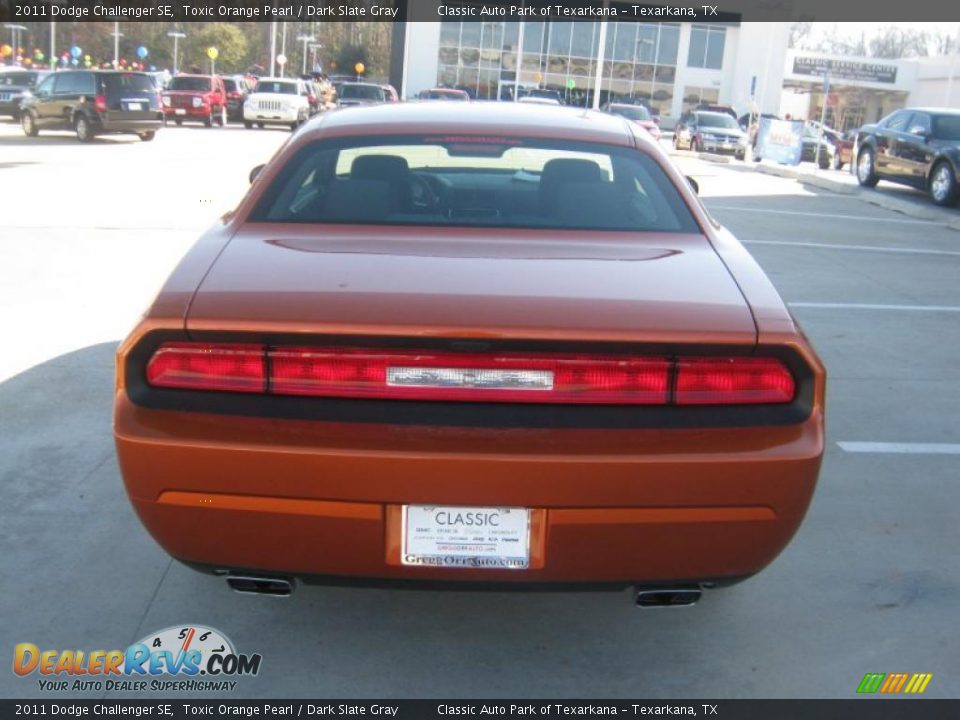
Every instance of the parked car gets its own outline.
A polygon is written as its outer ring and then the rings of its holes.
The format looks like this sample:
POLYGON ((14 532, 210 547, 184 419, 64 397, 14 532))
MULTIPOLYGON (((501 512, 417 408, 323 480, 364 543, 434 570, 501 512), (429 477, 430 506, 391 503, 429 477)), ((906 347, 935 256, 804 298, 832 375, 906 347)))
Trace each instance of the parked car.
POLYGON ((720 113, 731 116, 735 121, 738 119, 738 115, 734 108, 729 105, 725 105, 709 103, 699 103, 693 110, 708 112, 720 113))
POLYGON ((878 123, 862 126, 857 135, 857 179, 862 186, 873 187, 881 179, 908 185, 928 191, 935 204, 947 206, 957 202, 960 173, 960 110, 941 108, 908 108, 893 112, 878 123))
POLYGON ((602 111, 620 116, 640 126, 651 135, 654 139, 659 141, 661 138, 661 131, 659 125, 654 119, 649 110, 644 106, 635 104, 615 103, 608 103, 601 107, 602 111))
POLYGON ((39 82, 49 75, 49 71, 26 70, 18 68, 8 70, 0 68, 0 115, 7 115, 18 121, 20 117, 20 104, 25 95, 34 89, 39 82))
POLYGON ((839 153, 833 134, 829 133, 825 130, 822 135, 817 127, 808 123, 803 128, 801 162, 816 162, 821 169, 826 169, 837 166, 839 153), (820 149, 819 155, 817 151, 818 144, 820 149))
POLYGON ((421 100, 441 100, 464 101, 470 101, 470 96, 466 91, 453 88, 433 88, 421 91, 417 98, 421 100))
POLYGON ((714 153, 731 153, 741 160, 745 158, 748 147, 748 136, 739 126, 735 118, 728 114, 709 111, 694 111, 683 114, 674 129, 674 149, 687 149, 697 152, 704 151, 714 153))
POLYGON ((171 79, 167 89, 162 95, 164 117, 168 120, 172 119, 178 126, 187 120, 200 122, 208 128, 216 124, 222 127, 226 125, 228 118, 228 101, 227 92, 222 78, 217 75, 179 74, 171 79))
POLYGON ((517 102, 525 104, 530 104, 546 106, 560 107, 563 104, 558 100, 551 97, 545 97, 529 95, 518 98, 517 102))
MULTIPOLYGON (((845 134, 826 126, 822 126, 823 137, 830 145, 830 160, 829 167, 839 170, 851 162, 852 152, 856 132, 852 131, 845 134)), ((820 130, 820 123, 816 121, 808 121, 807 126, 818 134, 820 130)))
POLYGON ((338 107, 345 107, 377 104, 386 102, 386 94, 382 86, 370 83, 350 82, 340 84, 337 94, 337 101, 338 107))
POLYGON ((761 269, 729 231, 713 222, 683 175, 650 137, 620 119, 582 109, 519 107, 513 103, 475 103, 468 114, 455 103, 402 103, 340 110, 304 127, 258 172, 246 197, 194 245, 118 352, 113 424, 120 469, 132 506, 152 536, 173 558, 223 577, 235 590, 287 595, 297 579, 330 583, 440 584, 457 587, 637 587, 640 605, 682 605, 697 601, 703 588, 735 582, 762 570, 789 543, 811 501, 824 448, 825 368, 761 269))
POLYGON ((226 93, 227 101, 227 116, 229 120, 243 120, 243 105, 249 93, 244 77, 223 77, 224 89, 226 93))
POLYGON ((154 140, 156 131, 164 124, 160 101, 154 82, 146 73, 136 72, 97 70, 59 71, 47 76, 37 85, 33 92, 21 101, 21 126, 27 136, 35 136, 42 130, 73 130, 81 141, 90 142, 99 134, 121 133, 136 134, 144 141, 154 140))
POLYGON ((244 105, 244 126, 249 130, 255 123, 260 129, 267 125, 287 125, 293 130, 308 119, 311 111, 309 98, 310 92, 303 80, 285 78, 261 78, 253 92, 248 96, 244 105))

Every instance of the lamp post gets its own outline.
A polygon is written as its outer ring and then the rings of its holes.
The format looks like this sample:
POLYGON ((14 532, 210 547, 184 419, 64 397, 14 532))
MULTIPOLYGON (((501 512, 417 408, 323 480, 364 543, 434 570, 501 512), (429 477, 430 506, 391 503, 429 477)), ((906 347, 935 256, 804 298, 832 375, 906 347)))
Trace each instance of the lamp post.
POLYGON ((306 75, 307 61, 307 49, 308 43, 315 41, 315 38, 305 34, 298 36, 297 40, 303 43, 302 73, 302 74, 306 75))
POLYGON ((12 63, 16 63, 16 58, 18 57, 18 53, 20 37, 20 33, 27 31, 27 27, 23 25, 13 24, 5 24, 3 28, 11 30, 13 48, 12 59, 12 63))
POLYGON ((317 51, 324 47, 322 43, 314 42, 310 43, 309 47, 311 51, 311 71, 317 67, 317 51))
POLYGON ((114 32, 110 34, 114 37, 114 55, 113 66, 115 70, 119 67, 119 39, 124 35, 119 30, 119 22, 115 22, 114 32))
POLYGON ((185 33, 176 31, 169 31, 166 36, 173 38, 174 43, 173 66, 173 74, 176 76, 178 64, 178 39, 187 37, 185 33))

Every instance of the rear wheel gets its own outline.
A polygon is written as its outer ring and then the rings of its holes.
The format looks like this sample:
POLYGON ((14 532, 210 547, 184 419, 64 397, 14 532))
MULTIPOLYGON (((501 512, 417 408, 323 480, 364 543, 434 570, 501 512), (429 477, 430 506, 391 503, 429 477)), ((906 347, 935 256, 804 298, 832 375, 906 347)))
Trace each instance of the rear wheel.
POLYGON ((26 136, 33 137, 38 136, 39 129, 35 120, 31 112, 27 111, 21 115, 21 126, 26 136))
POLYGON ((94 133, 87 118, 82 114, 80 114, 75 118, 74 125, 77 138, 82 142, 91 142, 94 138, 94 133))
POLYGON ((929 190, 934 203, 943 206, 953 205, 958 200, 958 189, 956 176, 948 161, 940 161, 935 166, 930 177, 929 190))
POLYGON ((249 121, 244 121, 244 127, 247 129, 252 129, 253 125, 253 123, 249 121))
POLYGON ((139 134, 140 139, 145 142, 152 141, 155 137, 156 134, 155 131, 146 131, 139 134))
POLYGON ((182 119, 177 118, 174 122, 175 122, 176 126, 182 126, 182 119))
POLYGON ((692 138, 690 141, 689 148, 692 152, 700 152, 700 144, 696 138, 692 138))
POLYGON ((818 161, 818 165, 820 169, 825 170, 830 168, 831 161, 825 150, 821 150, 818 161))
POLYGON ((214 122, 214 113, 212 107, 207 117, 203 121, 204 126, 209 128, 213 126, 214 122))
POLYGON ((876 175, 874 163, 874 151, 869 147, 865 147, 860 153, 857 159, 857 178, 860 185, 866 187, 874 187, 880 178, 876 175))
POLYGON ((256 124, 258 128, 262 129, 266 125, 262 122, 257 122, 256 124))

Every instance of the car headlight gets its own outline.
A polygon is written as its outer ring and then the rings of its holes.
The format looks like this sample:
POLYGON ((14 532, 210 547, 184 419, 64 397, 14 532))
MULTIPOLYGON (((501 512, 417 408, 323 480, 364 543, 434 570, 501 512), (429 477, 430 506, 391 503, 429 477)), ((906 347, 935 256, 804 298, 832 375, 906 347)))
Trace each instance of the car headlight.
POLYGON ((203 106, 204 102, 202 98, 198 97, 193 97, 192 102, 193 107, 195 108, 199 108, 203 106))
POLYGON ((163 97, 162 95, 162 101, 163 105, 169 107, 171 104, 171 100, 170 96, 168 96, 164 95, 163 97))

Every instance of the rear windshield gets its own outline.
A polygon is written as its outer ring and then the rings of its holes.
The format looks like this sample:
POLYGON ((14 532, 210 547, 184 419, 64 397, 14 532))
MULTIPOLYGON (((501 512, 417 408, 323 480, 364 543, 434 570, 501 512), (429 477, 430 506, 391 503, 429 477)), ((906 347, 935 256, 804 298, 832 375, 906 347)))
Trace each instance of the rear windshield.
POLYGON ((172 79, 168 87, 169 90, 190 91, 208 91, 211 87, 211 83, 208 78, 198 77, 184 77, 180 76, 172 79))
POLYGON ((10 72, 8 73, 0 73, 0 86, 10 86, 33 87, 37 79, 37 72, 10 72))
POLYGON ((635 121, 649 121, 651 118, 650 113, 642 106, 635 106, 617 105, 610 108, 610 113, 635 121))
POLYGON ((432 90, 427 93, 427 99, 450 100, 458 100, 462 101, 469 100, 469 96, 464 92, 437 90, 432 90))
POLYGON ((239 84, 236 80, 232 79, 224 79, 223 81, 225 90, 229 92, 235 92, 239 90, 239 84))
POLYGON ((380 100, 384 100, 384 93, 383 89, 376 86, 366 85, 343 85, 340 90, 339 95, 341 99, 359 99, 380 100))
POLYGON ((279 94, 297 94, 297 84, 289 82, 265 81, 260 81, 256 88, 256 93, 279 94))
POLYGON ((105 75, 102 79, 103 86, 106 90, 108 95, 132 93, 156 93, 157 89, 156 84, 150 76, 139 74, 118 74, 114 75, 105 75))
POLYGON ((942 115, 938 116, 934 116, 934 137, 944 140, 960 140, 960 115, 942 115))
POLYGON ((654 159, 640 151, 624 147, 522 138, 443 135, 439 136, 319 141, 304 147, 279 173, 250 216, 250 221, 278 223, 323 223, 576 229, 681 232, 699 232, 698 226, 674 185, 654 159))

